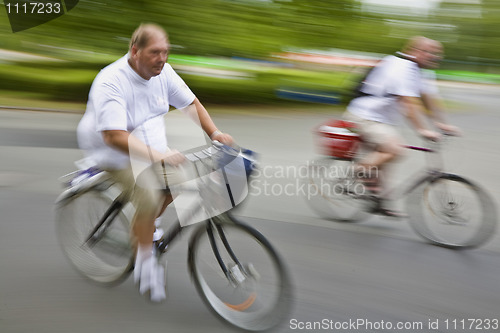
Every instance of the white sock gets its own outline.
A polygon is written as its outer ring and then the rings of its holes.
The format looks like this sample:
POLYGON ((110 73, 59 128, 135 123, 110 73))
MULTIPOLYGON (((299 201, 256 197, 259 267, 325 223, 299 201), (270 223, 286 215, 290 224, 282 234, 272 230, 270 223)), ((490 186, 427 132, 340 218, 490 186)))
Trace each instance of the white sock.
POLYGON ((154 242, 159 240, 163 237, 164 233, 164 231, 161 227, 160 229, 161 223, 161 218, 159 217, 155 219, 155 228, 156 226, 153 236, 153 240, 154 242))
POLYGON ((151 258, 146 259, 141 266, 140 274, 139 289, 140 294, 142 295, 151 289, 152 281, 152 276, 153 272, 156 272, 155 267, 154 267, 156 263, 154 257, 149 257, 151 258))
POLYGON ((140 276, 141 276, 142 264, 148 259, 153 256, 153 248, 152 244, 148 245, 138 244, 138 247, 135 261, 134 274, 134 281, 135 283, 139 282, 140 276))

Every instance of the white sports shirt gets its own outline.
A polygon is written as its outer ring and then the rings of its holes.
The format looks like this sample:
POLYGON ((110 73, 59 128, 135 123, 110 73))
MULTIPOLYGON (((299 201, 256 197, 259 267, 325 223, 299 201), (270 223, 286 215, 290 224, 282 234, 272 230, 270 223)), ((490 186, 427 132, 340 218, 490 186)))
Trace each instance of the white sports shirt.
POLYGON ((391 55, 383 58, 376 68, 371 71, 367 77, 364 85, 362 91, 368 95, 353 99, 346 109, 361 118, 388 124, 395 125, 399 123, 400 119, 400 106, 397 100, 399 96, 416 97, 420 97, 422 93, 429 94, 437 94, 437 88, 435 84, 435 74, 431 71, 422 71, 415 62, 391 55))
POLYGON ((130 67, 127 55, 102 69, 94 80, 89 95, 86 111, 78 126, 77 133, 79 145, 85 151, 85 155, 101 168, 114 169, 120 169, 127 168, 130 164, 129 156, 122 152, 105 144, 101 132, 105 130, 122 130, 130 132, 136 130, 133 134, 146 144, 163 153, 168 149, 163 116, 169 111, 170 105, 178 109, 185 108, 194 101, 195 96, 180 77, 175 72, 170 65, 166 64, 160 74, 146 81, 130 67))

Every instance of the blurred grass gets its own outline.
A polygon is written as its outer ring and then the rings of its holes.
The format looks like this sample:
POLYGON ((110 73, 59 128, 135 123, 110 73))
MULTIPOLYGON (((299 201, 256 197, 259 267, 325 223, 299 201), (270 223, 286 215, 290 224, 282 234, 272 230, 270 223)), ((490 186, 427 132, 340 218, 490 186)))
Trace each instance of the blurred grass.
POLYGON ((2 90, 0 90, 0 106, 11 108, 21 108, 39 110, 37 109, 50 110, 59 110, 67 112, 84 112, 86 103, 82 102, 71 102, 59 101, 48 99, 46 95, 41 93, 17 92, 2 90))
MULTIPOLYGON (((279 116, 293 116, 293 114, 313 113, 319 113, 327 115, 340 114, 345 111, 344 106, 338 105, 313 104, 305 103, 292 103, 288 101, 282 101, 281 103, 271 104, 241 104, 237 105, 233 104, 220 104, 204 103, 211 114, 226 115, 256 115, 272 117, 279 116)), ((60 112, 83 113, 85 110, 85 103, 81 102, 65 102, 49 100, 44 99, 44 95, 31 93, 19 92, 13 93, 0 90, 0 106, 15 109, 25 109, 39 111, 51 111, 60 112)))
POLYGON ((465 82, 475 83, 490 84, 500 84, 500 75, 496 74, 488 73, 482 73, 467 71, 445 70, 438 70, 437 73, 438 79, 445 80, 465 82))
MULTIPOLYGON (((294 64, 250 60, 179 55, 172 55, 168 60, 204 104, 251 105, 277 105, 289 103, 278 96, 278 91, 283 90, 289 91, 292 99, 294 91, 305 92, 306 100, 314 101, 314 96, 330 96, 332 100, 337 99, 339 103, 346 102, 352 89, 365 71, 354 68, 339 68, 294 64)), ((50 108, 57 104, 57 108, 83 111, 91 84, 98 72, 116 58, 108 55, 90 54, 84 58, 56 61, 15 61, 0 63, 0 105, 42 108, 50 108)), ((500 75, 460 71, 438 70, 438 79, 493 84, 500 84, 500 75)), ((308 103, 295 102, 307 107, 308 103)))
MULTIPOLYGON (((298 89, 311 89, 333 94, 349 90, 345 87, 347 74, 330 70, 314 71, 286 66, 266 63, 258 64, 243 60, 210 58, 191 56, 172 56, 169 61, 199 98, 207 103, 226 104, 239 104, 243 103, 256 104, 278 103, 283 101, 276 94, 277 90, 283 87, 293 86, 298 89)), ((56 101, 85 102, 92 82, 99 70, 109 64, 108 59, 96 58, 83 61, 37 61, 13 62, 0 64, 0 91, 16 93, 23 92, 28 96, 35 94, 43 99, 56 101)))

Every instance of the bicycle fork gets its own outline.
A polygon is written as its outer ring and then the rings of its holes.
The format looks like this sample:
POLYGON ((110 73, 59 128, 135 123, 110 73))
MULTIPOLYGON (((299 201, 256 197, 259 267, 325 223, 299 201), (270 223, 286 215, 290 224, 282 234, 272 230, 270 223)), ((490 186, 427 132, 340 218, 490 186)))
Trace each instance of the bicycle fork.
POLYGON ((226 277, 231 283, 235 287, 240 284, 247 279, 250 275, 244 266, 240 262, 236 256, 229 243, 227 239, 223 229, 221 225, 210 221, 207 225, 207 232, 210 243, 215 256, 220 267, 226 277), (235 264, 229 268, 221 257, 220 253, 219 248, 216 241, 214 233, 214 229, 216 230, 228 254, 235 264))

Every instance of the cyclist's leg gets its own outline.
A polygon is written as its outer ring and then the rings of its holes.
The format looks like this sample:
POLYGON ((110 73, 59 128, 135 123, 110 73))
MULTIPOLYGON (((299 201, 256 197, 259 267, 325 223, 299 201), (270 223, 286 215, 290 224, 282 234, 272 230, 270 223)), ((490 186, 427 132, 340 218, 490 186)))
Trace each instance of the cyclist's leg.
POLYGON ((401 158, 404 152, 403 145, 404 141, 394 126, 374 121, 362 120, 359 124, 362 137, 366 142, 375 148, 361 159, 359 163, 361 170, 371 178, 377 179, 381 188, 380 191, 384 192, 391 177, 389 170, 394 162, 401 158))
POLYGON ((378 192, 376 193, 378 198, 377 205, 373 208, 373 212, 376 213, 394 217, 406 217, 405 213, 396 210, 392 208, 394 198, 390 197, 390 184, 393 179, 393 171, 395 163, 403 156, 404 150, 403 145, 404 141, 394 127, 390 125, 379 123, 374 123, 367 126, 369 140, 374 144, 375 150, 366 156, 361 162, 364 170, 370 170, 370 176, 376 175, 378 183, 378 192))
POLYGON ((180 168, 167 165, 155 164, 150 168, 139 176, 135 184, 132 197, 132 201, 137 208, 133 226, 133 233, 137 240, 136 270, 134 273, 135 280, 140 282, 140 292, 144 293, 150 290, 152 301, 160 301, 166 298, 165 289, 165 280, 164 267, 158 263, 156 256, 153 255, 153 237, 156 226, 155 223, 156 218, 161 215, 166 208, 173 200, 173 195, 169 190, 170 185, 181 183, 184 179, 182 169, 180 168))
POLYGON ((137 248, 137 242, 142 243, 147 240, 147 236, 143 235, 142 233, 138 234, 134 231, 137 225, 143 226, 149 224, 146 222, 153 215, 157 205, 158 199, 154 193, 150 193, 141 187, 136 187, 136 182, 133 173, 131 169, 121 169, 119 170, 107 170, 114 182, 116 182, 122 188, 122 200, 127 201, 132 201, 136 210, 136 212, 132 222, 132 244, 137 248))
POLYGON ((182 183, 185 179, 183 168, 167 165, 155 164, 140 175, 135 183, 132 197, 132 201, 137 210, 133 231, 139 245, 150 246, 153 241, 153 235, 155 228, 155 219, 162 215, 167 206, 175 199, 175 193, 171 193, 169 189, 170 186, 182 183))
POLYGON ((140 291, 142 294, 149 290, 151 291, 151 299, 155 301, 160 301, 166 297, 165 292, 163 275, 163 267, 160 267, 153 256, 153 244, 154 222, 161 205, 162 196, 160 192, 157 188, 151 188, 142 183, 138 185, 131 168, 118 170, 109 170, 111 177, 122 187, 124 200, 131 201, 136 209, 132 222, 131 231, 131 242, 134 246, 136 255, 134 271, 134 280, 140 283, 140 291))
POLYGON ((162 184, 161 189, 162 196, 160 209, 156 217, 158 217, 162 215, 169 204, 171 204, 175 198, 180 193, 174 193, 170 190, 170 186, 178 185, 186 181, 187 177, 185 171, 182 167, 178 166, 172 166, 165 164, 166 165, 159 164, 155 164, 153 167, 154 173, 156 178, 159 179, 162 184))
POLYGON ((379 167, 394 161, 403 155, 404 149, 402 148, 404 141, 401 136, 393 125, 391 125, 373 121, 364 121, 360 123, 361 127, 361 134, 366 141, 375 147, 374 151, 366 156, 361 163, 371 166, 379 167))

